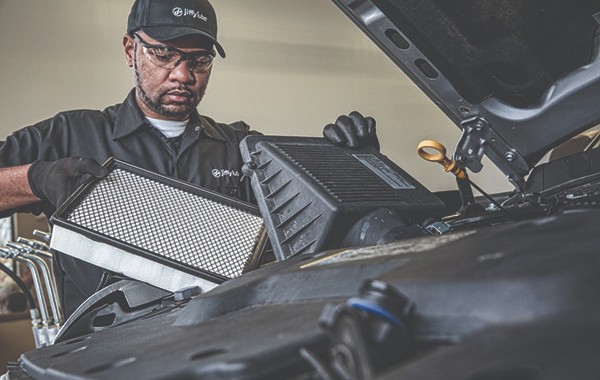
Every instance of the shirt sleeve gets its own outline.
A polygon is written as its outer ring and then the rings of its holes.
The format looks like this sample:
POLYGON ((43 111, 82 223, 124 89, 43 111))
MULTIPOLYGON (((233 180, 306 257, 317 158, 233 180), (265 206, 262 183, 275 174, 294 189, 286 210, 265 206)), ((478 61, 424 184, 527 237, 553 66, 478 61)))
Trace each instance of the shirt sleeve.
MULTIPOLYGON (((48 150, 45 146, 47 143, 43 132, 50 130, 55 123, 61 119, 58 114, 55 118, 45 120, 34 125, 17 130, 7 137, 6 141, 0 145, 0 167, 9 167, 25 165, 41 159, 52 160, 56 158, 51 155, 44 157, 43 153, 48 150)), ((41 201, 32 204, 5 211, 0 213, 0 217, 6 217, 18 212, 21 213, 32 213, 38 215, 45 211, 50 209, 50 204, 41 201)))

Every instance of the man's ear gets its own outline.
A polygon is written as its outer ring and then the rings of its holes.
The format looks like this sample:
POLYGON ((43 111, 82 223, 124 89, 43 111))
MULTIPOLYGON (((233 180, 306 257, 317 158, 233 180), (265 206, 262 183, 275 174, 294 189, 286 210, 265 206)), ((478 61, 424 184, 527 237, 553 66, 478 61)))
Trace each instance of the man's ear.
POLYGON ((133 67, 134 63, 135 45, 134 39, 130 36, 130 35, 126 34, 123 37, 123 44, 126 62, 129 67, 133 67))

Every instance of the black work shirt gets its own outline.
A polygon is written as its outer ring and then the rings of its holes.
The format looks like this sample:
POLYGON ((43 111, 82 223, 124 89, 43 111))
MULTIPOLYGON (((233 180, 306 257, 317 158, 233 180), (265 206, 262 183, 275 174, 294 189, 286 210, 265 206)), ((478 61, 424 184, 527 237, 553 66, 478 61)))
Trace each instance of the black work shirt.
MULTIPOLYGON (((52 118, 19 130, 10 135, 0 147, 0 167, 19 166, 39 160, 52 161, 65 157, 78 156, 92 157, 101 163, 110 157, 114 157, 145 169, 193 183, 248 202, 254 202, 249 179, 242 181, 242 160, 238 144, 249 132, 249 126, 242 121, 231 124, 223 124, 196 113, 192 116, 180 140, 176 144, 150 125, 136 103, 135 90, 132 90, 124 102, 101 110, 81 110, 62 112, 52 118)), ((67 315, 96 290, 104 270, 68 256, 58 254, 56 258, 55 273, 64 310, 67 315)), ((43 212, 49 216, 55 209, 47 202, 39 202, 33 205, 10 211, 15 212, 43 212)))

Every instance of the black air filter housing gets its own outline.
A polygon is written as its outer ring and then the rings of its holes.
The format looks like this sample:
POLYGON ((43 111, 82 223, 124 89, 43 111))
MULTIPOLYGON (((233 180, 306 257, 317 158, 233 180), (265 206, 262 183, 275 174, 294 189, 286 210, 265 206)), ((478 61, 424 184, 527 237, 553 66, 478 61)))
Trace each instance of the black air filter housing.
POLYGON ((277 259, 282 260, 299 253, 309 253, 325 249, 338 248, 348 230, 358 220, 375 209, 386 208, 396 211, 406 221, 416 220, 444 207, 443 203, 422 185, 382 154, 372 148, 354 149, 337 147, 321 138, 258 136, 247 136, 241 143, 240 148, 245 162, 244 173, 251 177, 254 191, 277 259))

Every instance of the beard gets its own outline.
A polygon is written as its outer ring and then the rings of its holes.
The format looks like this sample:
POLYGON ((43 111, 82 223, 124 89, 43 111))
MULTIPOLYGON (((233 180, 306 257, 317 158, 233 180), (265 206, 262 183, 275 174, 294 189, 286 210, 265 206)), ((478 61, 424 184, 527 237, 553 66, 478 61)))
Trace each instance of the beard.
POLYGON ((151 98, 139 82, 136 86, 139 97, 146 106, 154 112, 169 119, 183 119, 188 118, 194 106, 200 102, 194 103, 190 97, 185 103, 180 103, 174 110, 171 106, 163 104, 161 100, 170 91, 175 89, 170 89, 159 94, 155 100, 151 98))
POLYGON ((197 106, 203 97, 207 86, 208 78, 207 76, 197 97, 193 95, 193 92, 184 85, 181 85, 162 90, 154 97, 150 95, 146 89, 142 80, 142 75, 138 69, 137 60, 134 60, 135 85, 138 96, 145 106, 157 114, 169 119, 180 120, 187 119, 197 106), (185 102, 174 105, 164 104, 162 100, 167 94, 173 90, 186 91, 191 95, 185 102))

